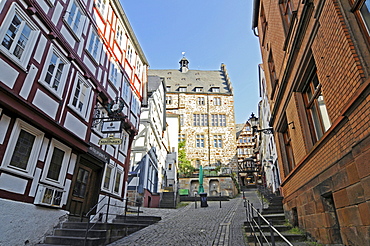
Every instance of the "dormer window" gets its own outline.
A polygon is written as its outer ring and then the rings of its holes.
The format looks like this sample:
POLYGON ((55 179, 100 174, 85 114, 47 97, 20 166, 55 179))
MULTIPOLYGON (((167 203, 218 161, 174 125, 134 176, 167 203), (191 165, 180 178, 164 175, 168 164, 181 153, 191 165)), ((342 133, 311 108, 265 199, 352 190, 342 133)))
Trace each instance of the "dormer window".
POLYGON ((203 87, 196 87, 195 90, 195 92, 203 92, 203 87))
POLYGON ((218 93, 220 92, 220 88, 218 87, 214 87, 210 89, 212 90, 210 91, 218 93))
POLYGON ((179 92, 186 92, 187 91, 187 87, 179 87, 179 92))

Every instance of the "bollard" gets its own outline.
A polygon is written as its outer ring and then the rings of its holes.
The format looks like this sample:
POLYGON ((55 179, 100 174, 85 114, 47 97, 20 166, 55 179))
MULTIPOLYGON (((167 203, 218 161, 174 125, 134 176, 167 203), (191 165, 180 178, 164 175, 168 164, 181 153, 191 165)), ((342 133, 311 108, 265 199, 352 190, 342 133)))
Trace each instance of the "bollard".
POLYGON ((195 205, 195 209, 197 209, 197 205, 196 194, 194 195, 195 201, 194 199, 195 205))
POLYGON ((274 246, 275 246, 274 231, 272 228, 273 224, 272 225, 272 220, 269 220, 270 225, 269 223, 269 225, 271 237, 271 245, 274 246))
POLYGON ((220 204, 220 209, 221 207, 221 191, 219 194, 220 202, 219 200, 220 204))

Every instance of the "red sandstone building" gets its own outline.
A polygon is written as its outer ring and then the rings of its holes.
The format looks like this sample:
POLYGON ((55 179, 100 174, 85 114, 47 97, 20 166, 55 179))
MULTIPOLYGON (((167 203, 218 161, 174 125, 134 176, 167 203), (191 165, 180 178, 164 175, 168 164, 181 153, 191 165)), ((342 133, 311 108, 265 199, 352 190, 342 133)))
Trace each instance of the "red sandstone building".
POLYGON ((266 79, 265 83, 271 111, 269 123, 273 128, 277 145, 281 176, 281 193, 284 197, 284 209, 293 224, 305 230, 314 238, 323 244, 370 245, 370 95, 370 27, 369 0, 283 0, 277 1, 255 0, 254 9, 253 28, 259 39, 266 79))
MULTIPOLYGON (((0 208, 2 219, 0 244, 11 245, 35 244, 41 241, 43 236, 68 214, 82 216, 106 195, 110 197, 111 204, 124 205, 123 199, 125 195, 131 142, 138 130, 141 104, 145 91, 148 64, 124 12, 118 0, 16 0, 12 1, 0 1, 0 208), (98 140, 108 137, 101 128, 102 122, 114 118, 120 123, 113 137, 123 140, 121 145, 105 144, 98 140)), ((98 206, 102 206, 107 202, 103 202, 98 206)))

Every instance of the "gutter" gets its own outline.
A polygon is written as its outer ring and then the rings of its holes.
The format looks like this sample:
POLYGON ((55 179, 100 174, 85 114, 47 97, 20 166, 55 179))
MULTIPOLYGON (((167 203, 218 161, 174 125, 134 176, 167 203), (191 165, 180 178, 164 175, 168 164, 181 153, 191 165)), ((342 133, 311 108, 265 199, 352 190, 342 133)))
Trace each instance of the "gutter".
POLYGON ((253 11, 252 24, 252 28, 254 35, 258 37, 258 32, 257 34, 255 29, 258 27, 258 20, 259 12, 260 0, 254 0, 253 7, 253 11))

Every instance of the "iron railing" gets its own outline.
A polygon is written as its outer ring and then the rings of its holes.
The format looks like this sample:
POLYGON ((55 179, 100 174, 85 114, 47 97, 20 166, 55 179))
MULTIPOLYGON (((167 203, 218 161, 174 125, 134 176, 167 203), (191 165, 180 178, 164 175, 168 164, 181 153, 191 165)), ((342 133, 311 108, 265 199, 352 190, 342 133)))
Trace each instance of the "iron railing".
POLYGON ((294 245, 288 241, 290 240, 287 239, 273 226, 272 221, 268 221, 260 212, 260 210, 255 208, 252 203, 251 204, 249 200, 244 202, 244 207, 245 205, 246 209, 247 222, 250 229, 250 232, 254 239, 254 244, 257 245, 264 245, 265 242, 268 245, 275 246, 275 237, 280 237, 287 245, 292 246, 294 245), (262 221, 268 225, 270 234, 270 238, 268 238, 269 236, 263 231, 261 226, 262 222, 262 221))
MULTIPOLYGON (((96 224, 103 221, 103 217, 105 216, 105 222, 103 223, 108 223, 108 219, 109 215, 120 215, 123 213, 110 213, 110 211, 111 207, 115 207, 119 209, 124 209, 124 222, 126 222, 127 213, 128 209, 128 204, 131 200, 127 198, 121 200, 124 201, 125 199, 125 206, 114 205, 110 203, 111 198, 110 194, 103 196, 84 216, 81 215, 81 222, 83 221, 83 217, 87 218, 87 222, 85 236, 83 245, 86 246, 89 231, 91 231, 96 224), (98 211, 96 211, 94 215, 93 213, 95 210, 108 196, 108 202, 104 204, 100 207, 98 211), (106 208, 106 212, 100 212, 105 208, 106 208), (99 216, 97 220, 96 216, 99 216)), ((137 206, 137 209, 136 222, 138 222, 138 216, 139 218, 141 204, 136 201, 134 201, 137 206)))

